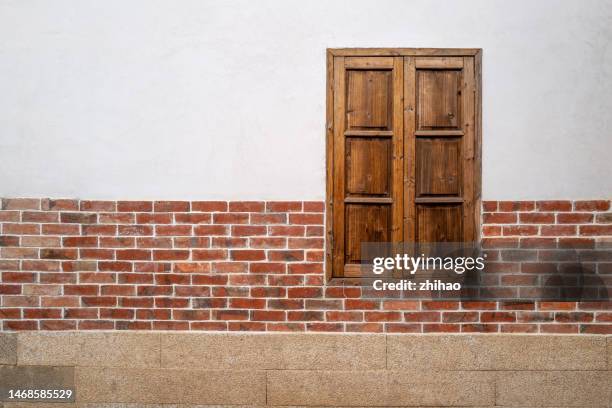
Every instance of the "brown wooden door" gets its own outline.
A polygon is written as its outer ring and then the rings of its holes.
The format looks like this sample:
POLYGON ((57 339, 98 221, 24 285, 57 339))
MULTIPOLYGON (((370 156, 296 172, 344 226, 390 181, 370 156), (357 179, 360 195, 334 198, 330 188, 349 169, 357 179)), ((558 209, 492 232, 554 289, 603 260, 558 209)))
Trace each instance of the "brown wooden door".
POLYGON ((338 55, 331 54, 328 63, 329 86, 328 93, 328 238, 328 276, 352 277, 361 275, 361 244, 365 242, 471 242, 477 240, 478 210, 480 193, 479 136, 479 101, 475 63, 480 62, 474 55, 450 56, 443 51, 440 56, 420 55, 419 50, 356 50, 353 57, 349 50, 341 50, 338 55), (366 56, 371 52, 381 56, 366 56))

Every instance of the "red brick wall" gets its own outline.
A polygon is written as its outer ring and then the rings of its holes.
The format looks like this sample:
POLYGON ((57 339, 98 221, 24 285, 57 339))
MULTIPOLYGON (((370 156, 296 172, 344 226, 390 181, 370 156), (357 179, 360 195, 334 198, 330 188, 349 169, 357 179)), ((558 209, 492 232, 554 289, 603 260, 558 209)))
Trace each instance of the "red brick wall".
MULTIPOLYGON (((379 332, 481 332, 612 333, 611 302, 451 302, 364 298, 361 287, 326 286, 324 275, 324 202, 126 201, 104 201, 33 199, 3 199, 0 214, 0 285, 2 330, 138 330, 161 329, 181 330, 379 332)), ((609 245, 612 240, 612 215, 609 201, 553 201, 523 202, 483 202, 483 245, 491 251, 497 246, 518 248, 609 245)), ((503 280, 504 268, 502 261, 499 277, 503 280)))

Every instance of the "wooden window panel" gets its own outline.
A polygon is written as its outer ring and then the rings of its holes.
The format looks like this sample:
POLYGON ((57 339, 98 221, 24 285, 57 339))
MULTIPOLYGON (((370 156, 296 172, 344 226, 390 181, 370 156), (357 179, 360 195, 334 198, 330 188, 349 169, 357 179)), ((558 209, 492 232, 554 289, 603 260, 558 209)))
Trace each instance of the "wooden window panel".
POLYGON ((327 126, 327 239, 326 270, 328 278, 360 277, 361 242, 472 242, 478 240, 480 199, 480 70, 481 52, 475 49, 328 49, 327 126))

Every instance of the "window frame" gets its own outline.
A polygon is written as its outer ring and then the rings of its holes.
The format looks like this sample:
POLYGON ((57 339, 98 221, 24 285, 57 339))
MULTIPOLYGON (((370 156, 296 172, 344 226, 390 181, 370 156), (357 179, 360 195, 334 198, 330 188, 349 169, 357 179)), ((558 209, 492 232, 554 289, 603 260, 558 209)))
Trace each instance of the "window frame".
POLYGON ((327 283, 352 282, 360 282, 366 278, 361 277, 355 278, 333 277, 333 196, 334 142, 333 138, 334 126, 333 120, 334 116, 334 58, 339 56, 348 57, 382 57, 386 56, 419 57, 474 57, 474 63, 475 107, 474 112, 474 152, 473 217, 474 235, 476 242, 480 242, 481 214, 482 144, 482 48, 327 48, 326 53, 326 167, 325 232, 325 275, 327 283))

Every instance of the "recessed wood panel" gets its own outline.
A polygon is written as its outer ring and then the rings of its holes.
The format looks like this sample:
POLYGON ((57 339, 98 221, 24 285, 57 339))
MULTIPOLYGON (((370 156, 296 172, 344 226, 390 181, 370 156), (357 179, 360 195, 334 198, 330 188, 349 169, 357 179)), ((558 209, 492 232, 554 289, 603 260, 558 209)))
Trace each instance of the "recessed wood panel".
POLYGON ((368 242, 389 242, 391 237, 391 205, 362 204, 347 204, 345 207, 346 211, 345 254, 345 263, 361 263, 361 244, 368 242))
POLYGON ((416 142, 416 184, 417 196, 432 196, 447 195, 456 196, 460 194, 461 168, 460 164, 461 152, 461 139, 457 138, 419 138, 416 142))
POLYGON ((388 196, 390 192, 391 168, 391 149, 392 147, 390 138, 361 138, 349 137, 346 141, 346 178, 347 182, 346 191, 347 195, 368 196, 388 196))
POLYGON ((392 94, 391 90, 392 82, 392 71, 388 70, 349 70, 347 74, 347 119, 348 129, 362 128, 371 128, 386 129, 390 128, 391 120, 390 116, 392 101, 392 94))
POLYGON ((417 70, 417 115, 418 129, 449 129, 458 128, 460 123, 460 70, 417 70))
POLYGON ((455 205, 445 204, 443 205, 417 205, 417 242, 426 243, 449 242, 462 242, 462 209, 461 205, 455 205))

